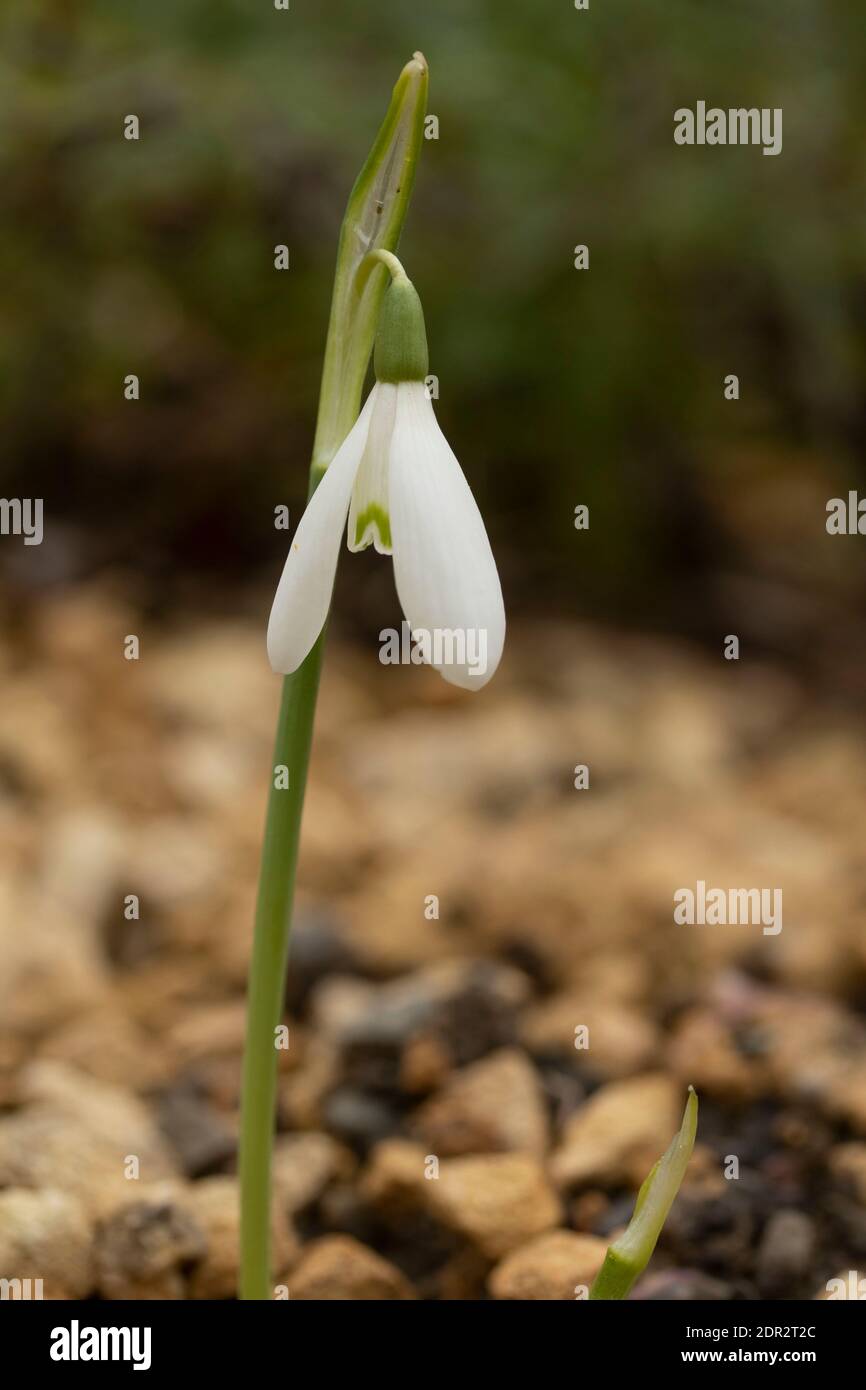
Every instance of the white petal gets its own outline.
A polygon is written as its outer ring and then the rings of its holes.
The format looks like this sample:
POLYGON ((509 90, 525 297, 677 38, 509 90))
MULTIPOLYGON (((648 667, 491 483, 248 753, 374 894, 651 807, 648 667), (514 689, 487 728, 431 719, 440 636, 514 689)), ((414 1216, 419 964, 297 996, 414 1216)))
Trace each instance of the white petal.
POLYGON ((357 474, 350 507, 348 527, 348 546, 351 551, 362 551, 373 541, 378 552, 384 554, 392 553, 388 493, 389 453, 395 418, 397 387, 389 383, 378 383, 376 389, 377 397, 367 436, 365 448, 357 474))
POLYGON ((391 452, 389 494, 396 584, 402 606, 413 633, 429 633, 431 662, 448 682, 475 691, 488 682, 498 666, 504 644, 505 614, 499 578, 481 515, 458 463, 438 425, 423 382, 400 383, 391 452), (437 631, 441 635, 439 651, 435 648, 437 631))
POLYGON ((313 646, 325 622, 331 598, 338 556, 353 485, 365 445, 378 387, 374 387, 358 419, 329 466, 306 508, 295 532, 276 593, 268 625, 267 646, 270 663, 275 671, 288 675, 299 667, 313 646))

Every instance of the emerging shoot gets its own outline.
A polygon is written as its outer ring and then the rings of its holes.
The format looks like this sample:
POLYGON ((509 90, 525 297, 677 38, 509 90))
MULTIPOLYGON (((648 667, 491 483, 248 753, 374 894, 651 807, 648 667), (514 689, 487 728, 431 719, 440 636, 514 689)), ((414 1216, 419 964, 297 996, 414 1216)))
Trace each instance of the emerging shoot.
POLYGON ((690 1086, 681 1128, 665 1153, 654 1166, 640 1189, 631 1220, 625 1232, 609 1248, 604 1262, 590 1290, 590 1300, 612 1300, 625 1298, 636 1280, 648 1264, 665 1221, 679 1189, 694 1147, 697 1126, 698 1102, 694 1088, 690 1086))

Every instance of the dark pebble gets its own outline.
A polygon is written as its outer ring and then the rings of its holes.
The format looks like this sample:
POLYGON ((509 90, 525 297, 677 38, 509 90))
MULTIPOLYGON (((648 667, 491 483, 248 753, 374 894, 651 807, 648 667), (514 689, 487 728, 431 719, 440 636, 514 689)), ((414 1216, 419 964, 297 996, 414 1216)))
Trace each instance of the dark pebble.
POLYGON ((325 1126, 333 1135, 348 1144, 363 1155, 380 1140, 399 1132, 401 1126, 399 1115, 386 1099, 351 1086, 338 1087, 328 1098, 324 1107, 325 1126))
POLYGON ((189 1178, 198 1178, 220 1172, 235 1154, 238 1147, 236 1138, 213 1106, 201 1096, 194 1084, 187 1080, 182 1080, 160 1096, 157 1110, 160 1127, 176 1151, 184 1171, 189 1178))
POLYGON ((310 993, 319 981, 331 974, 358 974, 358 960, 343 936, 337 919, 322 911, 309 911, 298 915, 292 927, 289 965, 286 982, 285 1000, 287 1012, 295 1016, 302 1017, 306 1008, 310 993))
POLYGON ((456 1066, 465 1066, 497 1048, 514 1043, 517 1036, 517 1011, 514 1001, 501 988, 501 972, 493 963, 477 962, 465 971, 455 972, 453 986, 443 989, 432 984, 429 976, 423 973, 405 978, 398 987, 386 984, 359 1018, 355 1019, 342 1036, 344 1076, 357 1087, 389 1091, 399 1091, 403 1052, 412 1040, 424 1034, 441 1042, 456 1066))
POLYGON ((734 1298, 734 1289, 730 1284, 710 1276, 699 1270, 674 1268, 660 1271, 652 1271, 640 1279, 630 1295, 631 1300, 644 1301, 726 1301, 734 1298))
POLYGON ((805 1212, 794 1209, 783 1209, 770 1216, 763 1233, 757 1255, 756 1272, 757 1281, 762 1294, 768 1298, 786 1294, 791 1298, 808 1279, 813 1266, 816 1240, 814 1222, 805 1212))

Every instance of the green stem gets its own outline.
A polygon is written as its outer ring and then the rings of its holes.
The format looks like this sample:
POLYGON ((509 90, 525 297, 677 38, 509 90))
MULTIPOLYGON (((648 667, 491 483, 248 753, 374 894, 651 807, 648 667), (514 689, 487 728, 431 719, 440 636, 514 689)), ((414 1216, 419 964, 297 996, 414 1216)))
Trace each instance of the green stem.
POLYGON ((303 806, 324 643, 324 630, 300 669, 284 679, 274 752, 274 766, 284 764, 289 770, 289 788, 279 789, 272 778, 262 856, 249 989, 247 1035, 243 1072, 241 1139, 242 1262, 240 1296, 246 1300, 270 1299, 270 1175, 278 1057, 275 1031, 282 1017, 289 936, 303 806))
MULTIPOLYGON (((289 771, 288 788, 281 789, 272 773, 259 882, 248 996, 247 1033, 243 1069, 240 1146, 241 1244, 240 1298, 248 1301, 272 1298, 270 1252, 271 1166, 278 1066, 277 1031, 282 1018, 290 930, 302 815, 325 636, 324 630, 300 668, 284 679, 272 767, 285 766, 289 771)), ((350 197, 341 232, 321 386, 308 496, 312 493, 357 417, 386 276, 365 276, 360 294, 355 279, 369 250, 396 248, 408 207, 423 130, 428 74, 424 57, 417 53, 399 76, 385 120, 350 197)))

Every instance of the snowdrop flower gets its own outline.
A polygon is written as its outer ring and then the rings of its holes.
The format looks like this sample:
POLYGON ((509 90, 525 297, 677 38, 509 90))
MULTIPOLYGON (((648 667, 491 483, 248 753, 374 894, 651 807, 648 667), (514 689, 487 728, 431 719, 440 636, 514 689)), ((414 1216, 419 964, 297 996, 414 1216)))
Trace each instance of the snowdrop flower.
POLYGON ((498 666, 504 644, 505 614, 499 578, 482 518, 460 467, 437 422, 425 383, 429 365, 421 301, 395 256, 378 251, 394 277, 382 303, 374 359, 376 382, 355 424, 327 468, 297 527, 274 600, 266 639, 272 669, 286 675, 300 667, 321 632, 329 610, 341 540, 348 512, 348 548, 362 551, 372 543, 380 554, 392 555, 397 593, 410 628, 424 656, 451 684, 475 690, 487 683, 498 666), (480 647, 486 652, 483 664, 468 657, 480 647))

